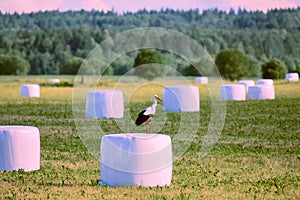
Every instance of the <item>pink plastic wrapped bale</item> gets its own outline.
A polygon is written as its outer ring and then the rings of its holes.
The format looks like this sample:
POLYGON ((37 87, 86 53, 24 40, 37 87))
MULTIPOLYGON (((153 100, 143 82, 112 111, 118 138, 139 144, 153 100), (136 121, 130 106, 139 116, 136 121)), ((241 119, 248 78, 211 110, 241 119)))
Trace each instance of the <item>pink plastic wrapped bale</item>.
POLYGON ((195 82, 201 84, 205 85, 208 84, 208 77, 196 77, 195 80, 195 82))
POLYGON ((256 85, 254 86, 250 86, 248 89, 248 98, 251 100, 255 100, 255 99, 259 100, 270 99, 275 99, 275 95, 274 86, 268 85, 256 85))
POLYGON ((86 118, 123 118, 124 114, 124 102, 123 95, 122 91, 118 90, 98 90, 94 91, 88 92, 86 99, 86 118))
POLYGON ((287 73, 285 76, 285 78, 286 80, 291 82, 294 81, 298 81, 299 79, 299 74, 297 73, 287 73))
POLYGON ((25 84, 20 86, 20 96, 23 97, 40 97, 40 86, 37 84, 25 84))
POLYGON ((199 90, 197 86, 185 85, 178 85, 176 86, 168 86, 164 87, 163 92, 163 106, 165 111, 172 112, 198 112, 200 109, 200 101, 199 96, 200 98, 199 90))
POLYGON ((257 85, 266 85, 273 86, 273 80, 271 79, 260 79, 258 80, 257 81, 257 85))
POLYGON ((49 79, 48 78, 47 83, 52 84, 57 84, 61 82, 62 81, 58 78, 52 78, 54 79, 49 79))
POLYGON ((100 159, 100 173, 101 183, 110 186, 166 186, 170 185, 172 177, 172 148, 170 136, 161 134, 130 133, 125 134, 118 134, 104 135, 101 140, 100 159))
POLYGON ((32 171, 40 169, 40 134, 38 128, 29 126, 0 126, 0 170, 10 171, 22 169, 25 171, 32 171))
POLYGON ((247 94, 248 90, 248 87, 251 86, 255 85, 255 82, 252 80, 241 80, 237 82, 239 83, 237 84, 241 84, 244 85, 246 92, 247 94))
POLYGON ((220 94, 221 100, 232 100, 239 101, 246 100, 246 93, 245 86, 241 84, 225 84, 227 85, 222 85, 220 90, 220 94))

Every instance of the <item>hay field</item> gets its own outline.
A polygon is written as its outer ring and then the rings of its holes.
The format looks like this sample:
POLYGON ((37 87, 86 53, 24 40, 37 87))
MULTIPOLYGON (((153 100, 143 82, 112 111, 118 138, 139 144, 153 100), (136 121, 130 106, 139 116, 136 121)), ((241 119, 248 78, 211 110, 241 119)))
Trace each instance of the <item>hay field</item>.
MULTIPOLYGON (((209 125, 211 104, 206 86, 199 86, 201 96, 199 126, 197 136, 185 154, 178 160, 173 163, 173 173, 172 182, 169 187, 110 187, 96 185, 100 178, 99 160, 91 155, 82 142, 77 132, 72 113, 72 87, 61 87, 41 86, 41 98, 20 98, 19 93, 19 86, 24 83, 45 83, 48 77, 6 77, 0 77, 0 125, 27 125, 39 127, 41 137, 41 169, 33 172, 25 172, 21 170, 13 172, 0 172, 0 199, 146 199, 300 199, 299 182, 300 178, 300 82, 290 83, 283 80, 275 82, 275 100, 259 101, 243 101, 239 102, 229 101, 226 105, 226 118, 221 137, 210 153, 204 158, 199 158, 199 152, 201 148, 201 136, 205 135, 209 125)), ((137 87, 138 89, 131 95, 130 104, 130 111, 133 117, 152 100, 148 98, 154 93, 161 95, 162 84, 148 84, 129 78, 121 87, 125 95, 127 88, 137 87)), ((158 132, 171 135, 176 131, 178 120, 178 115, 170 113, 168 116, 169 122, 158 132)), ((98 89, 114 88, 119 77, 103 78, 98 85, 98 89)), ((104 129, 108 132, 116 132, 120 131, 112 119, 99 120, 104 129)), ((171 79, 159 80, 167 85, 177 83, 171 79)), ((60 77, 67 82, 72 82, 72 77, 60 77)), ((192 78, 189 83, 195 85, 192 78)), ((158 120, 158 116, 152 120, 158 120)))

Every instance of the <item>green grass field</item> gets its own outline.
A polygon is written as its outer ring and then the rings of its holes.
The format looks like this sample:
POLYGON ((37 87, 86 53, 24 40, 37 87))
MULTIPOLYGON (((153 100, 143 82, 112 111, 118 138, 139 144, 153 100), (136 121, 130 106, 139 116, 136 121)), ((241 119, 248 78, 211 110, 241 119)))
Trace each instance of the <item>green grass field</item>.
MULTIPOLYGON (((41 169, 33 172, 25 172, 21 170, 12 172, 0 172, 0 199, 145 199, 300 199, 300 122, 300 82, 294 83, 289 83, 283 80, 274 82, 276 99, 260 101, 255 100, 238 102, 229 100, 226 105, 226 118, 222 134, 218 142, 207 156, 203 158, 198 157, 201 146, 201 136, 205 135, 209 126, 211 103, 206 86, 199 86, 201 96, 199 126, 197 136, 185 154, 178 160, 173 163, 173 174, 171 186, 165 187, 115 187, 101 186, 97 184, 100 179, 100 168, 99 159, 93 157, 82 142, 76 129, 72 112, 72 87, 54 87, 45 85, 41 86, 41 98, 20 98, 19 88, 22 83, 45 83, 48 77, 0 77, 0 125, 25 125, 38 127, 40 131, 41 147, 41 169)), ((122 89, 126 96, 126 88, 135 85, 145 84, 133 94, 130 100, 130 111, 133 118, 143 108, 152 102, 150 98, 154 93, 161 95, 162 91, 162 85, 148 85, 144 82, 129 79, 122 89)), ((166 123, 159 133, 172 135, 176 130, 180 117, 174 113, 168 113, 166 123)), ((120 131, 113 119, 98 120, 103 129, 108 133, 116 133, 120 131)), ((113 88, 118 77, 103 78, 98 88, 102 89, 113 88)), ((60 77, 63 81, 72 82, 72 77, 60 77)), ((160 80, 168 84, 176 84, 175 80, 160 80)), ((153 120, 154 126, 160 116, 154 116, 153 120)), ((195 85, 191 78, 190 83, 195 85)), ((139 131, 145 130, 143 126, 139 131)))

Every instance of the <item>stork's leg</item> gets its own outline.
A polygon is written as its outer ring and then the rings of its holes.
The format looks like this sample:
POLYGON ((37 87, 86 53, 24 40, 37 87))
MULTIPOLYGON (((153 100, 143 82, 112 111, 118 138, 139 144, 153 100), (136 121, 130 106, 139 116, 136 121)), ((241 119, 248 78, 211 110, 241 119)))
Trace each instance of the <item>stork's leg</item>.
POLYGON ((149 128, 150 120, 147 120, 146 123, 146 129, 148 135, 150 132, 149 128))

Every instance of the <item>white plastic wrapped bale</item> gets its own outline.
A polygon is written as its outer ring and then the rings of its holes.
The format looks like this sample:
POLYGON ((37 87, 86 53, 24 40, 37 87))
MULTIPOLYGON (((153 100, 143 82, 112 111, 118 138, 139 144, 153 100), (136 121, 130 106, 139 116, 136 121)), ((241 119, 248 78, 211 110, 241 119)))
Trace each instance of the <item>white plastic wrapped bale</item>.
POLYGON ((225 84, 227 85, 222 85, 220 90, 220 94, 221 100, 234 100, 239 101, 246 100, 246 93, 245 86, 241 84, 225 84))
POLYGON ((256 99, 260 100, 267 99, 275 99, 275 95, 274 86, 266 85, 256 85, 254 86, 250 86, 248 89, 248 97, 250 100, 254 100, 256 99))
POLYGON ((114 134, 102 136, 100 154, 100 176, 102 184, 112 186, 166 186, 170 185, 172 177, 172 145, 170 136, 161 134, 130 133, 125 134, 114 134))
POLYGON ((163 92, 163 106, 165 111, 174 112, 198 112, 200 109, 199 90, 197 86, 185 85, 179 85, 175 86, 168 86, 164 87, 163 92))
POLYGON ((257 85, 268 85, 273 86, 273 80, 271 79, 260 79, 258 80, 257 81, 257 85))
POLYGON ((299 79, 299 77, 298 73, 288 73, 285 75, 285 79, 288 81, 298 81, 299 79))
POLYGON ((23 97, 40 97, 40 86, 37 84, 23 84, 25 85, 21 85, 20 90, 20 96, 23 97))
POLYGON ((25 171, 32 171, 40 169, 40 134, 38 128, 29 126, 0 126, 0 170, 10 171, 22 169, 25 171))
POLYGON ((124 102, 123 95, 122 91, 118 90, 98 90, 94 91, 88 92, 86 99, 86 118, 123 118, 124 114, 124 102))
POLYGON ((205 85, 208 84, 208 77, 196 77, 195 80, 195 82, 201 84, 205 85))
POLYGON ((237 82, 239 83, 237 84, 241 84, 244 85, 246 92, 247 94, 248 90, 248 87, 251 86, 255 85, 255 82, 252 80, 241 80, 237 82))
POLYGON ((56 84, 61 82, 60 79, 56 78, 52 78, 54 79, 48 79, 47 83, 52 84, 56 84))

